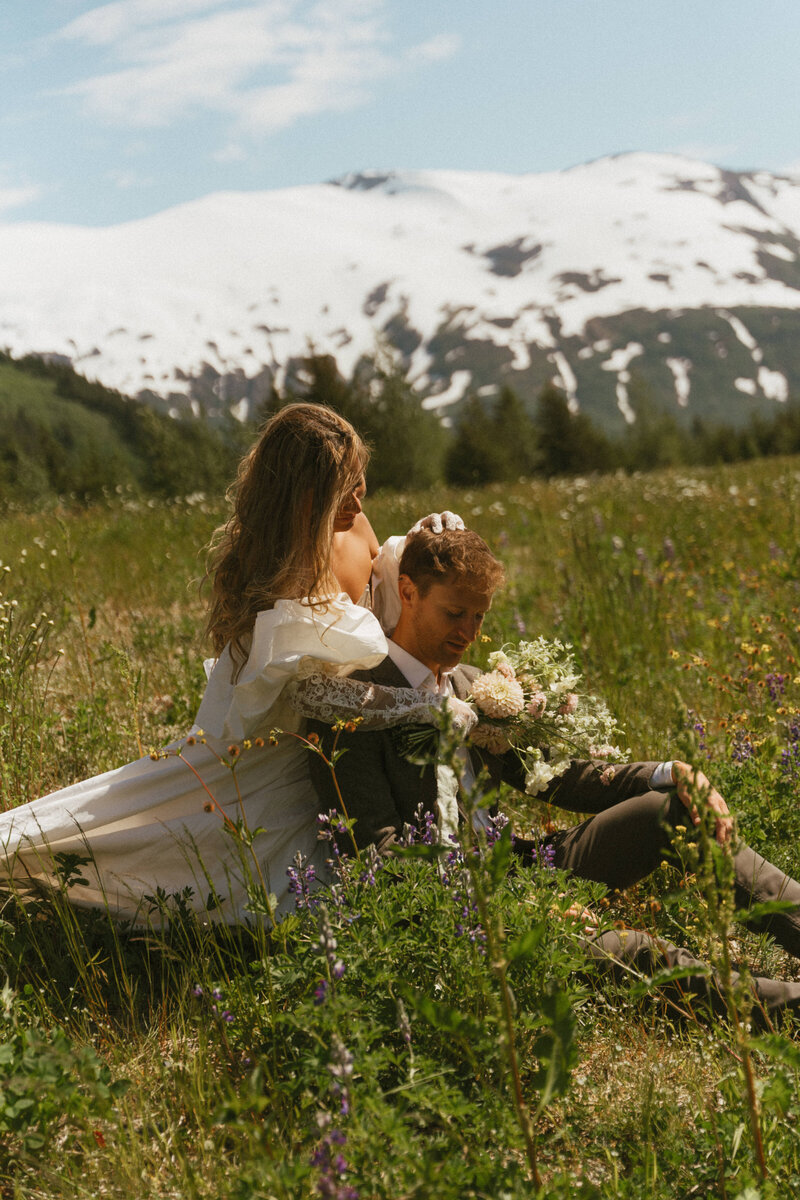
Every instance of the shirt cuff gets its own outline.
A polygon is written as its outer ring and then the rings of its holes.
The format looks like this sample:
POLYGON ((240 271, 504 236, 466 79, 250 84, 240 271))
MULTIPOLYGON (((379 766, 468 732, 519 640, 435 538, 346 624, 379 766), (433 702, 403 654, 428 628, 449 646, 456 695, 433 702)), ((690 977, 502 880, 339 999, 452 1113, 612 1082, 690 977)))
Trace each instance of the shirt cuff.
POLYGON ((655 790, 668 790, 675 786, 675 782, 672 774, 673 760, 670 760, 659 763, 651 774, 650 781, 650 787, 655 790))

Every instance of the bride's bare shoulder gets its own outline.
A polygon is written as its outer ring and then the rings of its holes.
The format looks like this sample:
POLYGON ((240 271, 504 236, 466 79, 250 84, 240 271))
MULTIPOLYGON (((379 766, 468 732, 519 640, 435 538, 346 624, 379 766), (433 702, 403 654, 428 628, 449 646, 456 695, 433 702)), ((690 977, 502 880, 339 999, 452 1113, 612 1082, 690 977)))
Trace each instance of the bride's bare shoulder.
POLYGON ((369 583, 373 561, 379 550, 377 538, 367 518, 362 512, 355 518, 352 528, 346 531, 334 534, 332 553, 332 567, 340 587, 356 603, 362 596, 369 583))

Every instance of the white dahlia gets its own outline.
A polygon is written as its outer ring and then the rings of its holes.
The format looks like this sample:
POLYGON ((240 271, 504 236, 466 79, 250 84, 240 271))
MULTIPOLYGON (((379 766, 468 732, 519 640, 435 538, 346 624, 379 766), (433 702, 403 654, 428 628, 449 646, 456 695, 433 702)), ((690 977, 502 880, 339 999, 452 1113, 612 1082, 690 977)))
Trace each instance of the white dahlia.
POLYGON ((499 671, 495 670, 480 676, 473 682, 471 692, 472 698, 483 713, 494 718, 503 718, 517 715, 524 708, 524 693, 522 687, 516 679, 508 679, 499 671))

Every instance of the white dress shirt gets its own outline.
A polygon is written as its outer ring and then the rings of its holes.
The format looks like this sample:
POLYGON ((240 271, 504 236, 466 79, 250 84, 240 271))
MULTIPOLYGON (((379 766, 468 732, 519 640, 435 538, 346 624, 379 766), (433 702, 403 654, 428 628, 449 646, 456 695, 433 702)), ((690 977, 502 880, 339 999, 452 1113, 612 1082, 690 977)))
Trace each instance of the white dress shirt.
MULTIPOLYGON (((439 812, 439 842, 450 844, 453 837, 457 836, 459 820, 458 799, 459 782, 466 793, 474 786, 475 776, 467 749, 462 745, 457 749, 456 756, 459 763, 459 779, 450 766, 441 762, 436 762, 437 801, 439 812)), ((388 655, 412 687, 419 688, 438 696, 455 696, 452 678, 453 670, 442 671, 438 679, 432 670, 392 640, 388 638, 388 655)), ((473 814, 473 826, 477 829, 485 826, 488 820, 488 814, 484 809, 476 808, 473 814)))

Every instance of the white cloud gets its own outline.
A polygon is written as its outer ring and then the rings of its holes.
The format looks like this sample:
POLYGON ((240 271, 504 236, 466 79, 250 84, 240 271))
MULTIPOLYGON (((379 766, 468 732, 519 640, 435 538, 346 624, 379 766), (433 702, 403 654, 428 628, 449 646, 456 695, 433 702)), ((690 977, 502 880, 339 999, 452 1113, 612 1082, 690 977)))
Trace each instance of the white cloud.
POLYGON ((162 23, 199 12, 217 9, 231 0, 115 0, 109 3, 90 10, 63 27, 58 36, 67 39, 81 40, 93 45, 110 45, 127 36, 144 26, 162 23))
POLYGON ((212 154, 212 159, 217 162, 223 164, 241 162, 246 160, 247 156, 247 152, 243 146, 237 143, 230 143, 221 147, 212 154))
POLYGON ((454 56, 461 47, 461 38, 456 34, 440 34, 413 48, 409 55, 411 59, 415 58, 423 62, 439 62, 454 56))
POLYGON ((145 176, 134 170, 115 169, 107 172, 106 178, 120 190, 130 190, 142 187, 150 186, 154 182, 151 177, 145 176))
POLYGON ((387 0, 116 0, 84 14, 60 30, 59 36, 96 46, 112 69, 93 74, 65 89, 82 100, 87 113, 110 124, 145 127, 164 126, 204 109, 230 115, 245 129, 255 132, 272 132, 314 113, 346 110, 367 100, 376 82, 393 74, 451 56, 459 46, 457 37, 444 33, 403 52, 392 45, 386 24, 387 0))
POLYGON ((8 209, 24 205, 38 198, 41 193, 41 189, 35 186, 21 187, 6 187, 0 186, 0 213, 8 209))

